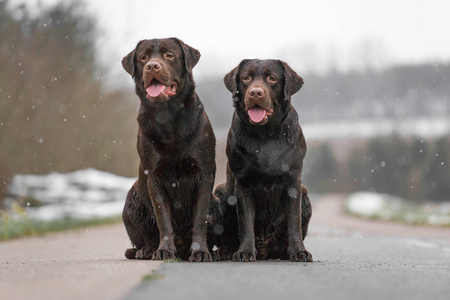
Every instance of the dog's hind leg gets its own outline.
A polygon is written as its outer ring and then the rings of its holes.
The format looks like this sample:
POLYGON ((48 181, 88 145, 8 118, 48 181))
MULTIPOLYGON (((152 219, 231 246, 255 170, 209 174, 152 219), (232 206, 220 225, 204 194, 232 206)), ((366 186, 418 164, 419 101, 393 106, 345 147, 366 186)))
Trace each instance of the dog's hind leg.
POLYGON ((131 242, 134 247, 132 248, 126 249, 125 253, 125 257, 129 259, 134 259, 136 258, 137 248, 142 248, 144 244, 144 240, 143 240, 142 236, 140 236, 137 229, 132 222, 127 212, 124 210, 122 214, 122 218, 127 232, 131 242))
POLYGON ((302 235, 303 241, 307 235, 309 223, 312 215, 312 208, 310 200, 308 195, 308 191, 306 187, 302 184, 302 202, 301 206, 302 222, 302 235))
POLYGON ((210 244, 215 245, 219 248, 213 252, 214 260, 231 260, 234 252, 236 252, 239 246, 239 235, 236 205, 237 200, 233 193, 234 193, 234 185, 227 182, 228 183, 223 183, 216 187, 214 191, 210 206, 211 222, 208 237, 211 240, 210 244))
POLYGON ((158 231, 156 223, 150 215, 147 207, 143 204, 139 198, 138 194, 133 186, 128 193, 122 215, 122 217, 127 233, 134 248, 130 248, 125 251, 125 257, 129 259, 151 259, 152 256, 158 241, 152 241, 156 238, 158 238, 158 231))

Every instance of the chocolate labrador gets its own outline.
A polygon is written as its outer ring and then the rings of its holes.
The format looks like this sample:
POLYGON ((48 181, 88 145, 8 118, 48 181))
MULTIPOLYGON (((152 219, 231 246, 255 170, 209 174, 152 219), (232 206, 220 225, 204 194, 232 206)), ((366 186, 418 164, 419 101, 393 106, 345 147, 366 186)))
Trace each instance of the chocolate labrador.
POLYGON ((201 102, 195 91, 192 70, 199 60, 200 52, 176 38, 143 40, 122 60, 123 67, 133 77, 135 84, 135 91, 141 102, 137 119, 138 123, 137 148, 140 159, 138 178, 128 193, 123 212, 123 220, 133 248, 126 250, 125 256, 129 258, 162 260, 179 258, 192 261, 211 261, 212 257, 207 247, 206 235, 207 227, 207 218, 216 168, 215 163, 215 138, 212 127, 201 102))
POLYGON ((244 60, 224 78, 225 85, 233 96, 235 110, 228 136, 226 152, 228 158, 226 183, 219 185, 214 192, 216 199, 211 202, 212 227, 211 242, 219 246, 214 258, 223 259, 232 259, 236 261, 253 261, 257 259, 287 259, 304 262, 312 261, 312 256, 305 248, 303 241, 306 235, 312 212, 307 190, 302 184, 301 178, 303 162, 306 151, 305 139, 298 121, 298 114, 291 104, 291 96, 303 86, 303 79, 284 62, 277 60, 255 60, 244 60))

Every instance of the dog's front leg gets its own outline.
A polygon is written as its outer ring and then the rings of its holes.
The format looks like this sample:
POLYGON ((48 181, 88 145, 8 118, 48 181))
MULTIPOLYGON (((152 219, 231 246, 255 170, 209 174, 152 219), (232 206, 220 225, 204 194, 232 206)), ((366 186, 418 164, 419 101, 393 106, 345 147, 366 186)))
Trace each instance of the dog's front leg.
POLYGON ((176 259, 175 254, 176 250, 174 242, 174 235, 172 226, 171 213, 171 208, 166 195, 165 191, 160 188, 159 185, 155 184, 153 180, 150 177, 147 182, 150 196, 153 206, 155 213, 157 224, 159 231, 159 236, 160 240, 158 248, 153 255, 152 259, 157 260, 176 259))
POLYGON ((207 215, 209 211, 210 200, 212 196, 212 191, 214 180, 214 176, 210 174, 200 182, 198 193, 198 198, 194 206, 194 217, 192 234, 191 255, 188 261, 195 262, 209 262, 213 260, 207 246, 207 215))
POLYGON ((288 254, 291 261, 302 262, 308 262, 312 261, 312 257, 310 253, 305 249, 302 236, 301 223, 302 225, 301 214, 301 206, 302 196, 301 181, 296 183, 296 184, 289 186, 285 193, 286 194, 283 198, 285 217, 287 225, 288 245, 288 254))
POLYGON ((254 198, 250 190, 245 188, 238 184, 237 183, 236 192, 237 202, 238 218, 239 228, 240 244, 239 248, 237 252, 233 254, 233 261, 253 262, 256 261, 256 253, 254 228, 255 220, 255 207, 254 198))

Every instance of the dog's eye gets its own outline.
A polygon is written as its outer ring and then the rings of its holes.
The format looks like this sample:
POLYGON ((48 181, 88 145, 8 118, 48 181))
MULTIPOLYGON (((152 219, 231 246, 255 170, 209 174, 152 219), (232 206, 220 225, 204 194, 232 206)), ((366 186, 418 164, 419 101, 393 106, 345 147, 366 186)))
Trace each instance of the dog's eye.
POLYGON ((174 55, 170 53, 165 53, 164 56, 166 59, 173 59, 174 57, 174 55))
POLYGON ((249 82, 251 78, 250 77, 249 75, 246 75, 242 77, 242 81, 245 82, 249 82))
POLYGON ((267 77, 267 81, 271 83, 276 83, 277 81, 275 77, 271 75, 267 77))
POLYGON ((148 56, 146 55, 142 55, 141 57, 141 61, 146 61, 148 58, 148 56))

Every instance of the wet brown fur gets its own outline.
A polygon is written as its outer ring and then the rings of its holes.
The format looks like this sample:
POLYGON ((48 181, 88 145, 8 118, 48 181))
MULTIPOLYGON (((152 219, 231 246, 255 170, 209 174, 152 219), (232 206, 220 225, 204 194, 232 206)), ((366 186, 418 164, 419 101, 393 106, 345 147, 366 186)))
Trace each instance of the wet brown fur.
POLYGON ((134 78, 136 92, 141 102, 137 119, 139 126, 137 140, 137 149, 140 157, 139 176, 127 195, 123 213, 123 220, 133 248, 126 250, 125 256, 130 259, 153 259, 158 260, 179 258, 192 261, 211 261, 212 257, 207 247, 206 234, 207 226, 206 222, 215 174, 215 138, 212 127, 201 102, 195 91, 195 86, 192 75, 192 69, 201 57, 199 52, 176 38, 147 40, 141 41, 122 61, 123 68, 134 78), (154 78, 165 85, 176 86, 176 94, 172 96, 161 94, 154 98, 148 97, 146 89, 154 78), (156 62, 160 68, 157 72, 151 68, 156 62))
POLYGON ((289 259, 293 261, 312 261, 312 256, 304 247, 303 240, 306 236, 312 211, 307 189, 302 185, 301 178, 303 162, 306 152, 306 143, 298 119, 298 115, 290 102, 291 96, 301 88, 303 81, 286 63, 278 60, 244 60, 224 78, 225 85, 233 95, 235 110, 228 137, 226 151, 228 159, 227 170, 227 181, 216 188, 214 192, 215 197, 211 204, 212 225, 210 230, 211 242, 220 248, 214 254, 216 259, 232 259, 236 261, 254 261, 258 259, 289 259), (267 111, 266 118, 259 123, 252 122, 247 111, 256 104, 267 111), (261 94, 257 97, 250 95, 249 91, 256 87, 261 94))

